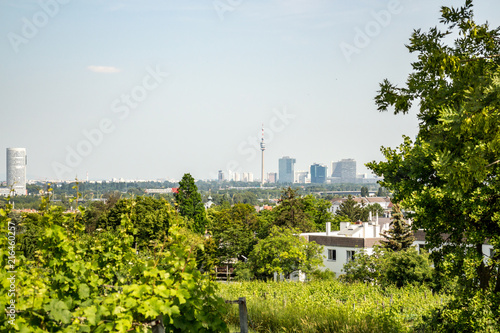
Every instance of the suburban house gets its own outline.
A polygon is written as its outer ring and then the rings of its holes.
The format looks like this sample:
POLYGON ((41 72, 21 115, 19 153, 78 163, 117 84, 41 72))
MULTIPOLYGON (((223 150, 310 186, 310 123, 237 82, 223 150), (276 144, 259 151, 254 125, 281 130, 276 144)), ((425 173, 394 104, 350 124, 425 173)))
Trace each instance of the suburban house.
POLYGON ((374 219, 370 218, 368 222, 340 222, 340 230, 336 231, 331 231, 331 226, 330 222, 326 222, 326 232, 306 233, 299 235, 303 237, 308 241, 313 241, 324 247, 324 267, 321 269, 328 269, 338 275, 343 274, 343 266, 348 262, 354 258, 356 252, 364 250, 370 255, 373 251, 373 246, 378 244, 383 238, 381 233, 389 229, 390 218, 378 218, 378 216, 374 219))
MULTIPOLYGON (((380 240, 384 239, 381 233, 388 230, 390 225, 390 218, 377 218, 373 219, 370 217, 369 222, 340 222, 340 231, 331 231, 331 226, 330 222, 326 222, 326 232, 304 233, 300 235, 308 241, 313 241, 323 246, 324 250, 323 254, 324 258, 323 261, 324 267, 320 268, 324 270, 328 269, 333 272, 338 276, 345 273, 343 271, 343 266, 355 257, 356 252, 363 251, 368 254, 372 254, 374 245, 380 245, 380 240)), ((419 252, 425 247, 425 233, 422 229, 414 231, 415 240, 413 244, 419 252)), ((493 255, 493 246, 486 243, 481 246, 485 261, 493 255)))
MULTIPOLYGON (((384 217, 389 217, 393 206, 389 197, 352 197, 353 200, 359 204, 357 205, 364 206, 372 205, 378 203, 384 210, 384 217)), ((335 214, 340 207, 340 205, 348 199, 346 198, 336 198, 331 200, 331 206, 328 211, 335 214)))

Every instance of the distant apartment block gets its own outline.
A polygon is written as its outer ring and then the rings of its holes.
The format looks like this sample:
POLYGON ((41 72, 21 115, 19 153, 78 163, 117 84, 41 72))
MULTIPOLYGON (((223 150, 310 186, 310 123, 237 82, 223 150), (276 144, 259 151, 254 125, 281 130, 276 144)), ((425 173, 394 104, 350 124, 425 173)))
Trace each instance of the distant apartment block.
POLYGON ((327 175, 327 167, 324 165, 319 164, 315 163, 316 164, 311 165, 310 169, 311 179, 311 183, 315 183, 318 184, 322 183, 326 183, 327 175))
POLYGON ((295 183, 306 183, 310 182, 309 177, 309 171, 296 171, 295 174, 295 183))
POLYGON ((279 159, 279 177, 278 182, 281 183, 293 183, 295 174, 294 173, 294 164, 296 163, 296 159, 288 156, 285 156, 279 159))
POLYGON ((241 181, 240 173, 235 172, 234 174, 233 172, 232 179, 233 181, 237 182, 241 181))
POLYGON ((332 162, 332 172, 331 177, 336 178, 342 181, 347 182, 356 182, 356 161, 353 159, 343 159, 337 162, 332 162))
POLYGON ((254 180, 254 178, 253 173, 249 172, 243 172, 242 175, 242 181, 245 182, 253 182, 254 180))
POLYGON ((27 195, 26 186, 26 174, 27 156, 25 148, 7 148, 6 152, 7 178, 7 187, 14 190, 14 195, 27 195))
POLYGON ((278 174, 274 172, 272 173, 268 173, 268 183, 276 183, 278 179, 278 174))

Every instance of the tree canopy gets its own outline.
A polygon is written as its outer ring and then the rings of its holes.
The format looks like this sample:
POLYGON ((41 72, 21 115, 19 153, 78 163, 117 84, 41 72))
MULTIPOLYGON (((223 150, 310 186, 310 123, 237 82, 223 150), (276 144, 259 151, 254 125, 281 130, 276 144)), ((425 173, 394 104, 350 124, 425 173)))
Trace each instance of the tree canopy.
POLYGON ((392 191, 395 201, 411 212, 415 226, 426 230, 426 239, 430 247, 438 250, 433 252, 436 268, 446 270, 447 274, 458 276, 464 292, 489 291, 500 293, 500 132, 500 37, 498 28, 490 28, 488 24, 477 24, 474 20, 471 0, 467 0, 461 8, 442 7, 441 14, 442 31, 437 26, 426 32, 415 30, 407 47, 411 53, 416 53, 417 57, 404 87, 398 87, 386 80, 381 83, 379 92, 375 99, 379 111, 385 111, 394 106, 394 113, 408 113, 414 103, 418 102, 419 132, 414 142, 407 136, 397 149, 381 147, 386 160, 378 163, 373 162, 368 165, 377 175, 385 177, 380 185, 392 191), (483 256, 483 246, 486 242, 494 247, 493 255, 483 256))
POLYGON ((175 194, 175 203, 178 211, 181 215, 189 220, 188 227, 193 231, 202 235, 205 232, 207 221, 205 210, 201 197, 193 177, 187 172, 179 183, 178 193, 175 194))

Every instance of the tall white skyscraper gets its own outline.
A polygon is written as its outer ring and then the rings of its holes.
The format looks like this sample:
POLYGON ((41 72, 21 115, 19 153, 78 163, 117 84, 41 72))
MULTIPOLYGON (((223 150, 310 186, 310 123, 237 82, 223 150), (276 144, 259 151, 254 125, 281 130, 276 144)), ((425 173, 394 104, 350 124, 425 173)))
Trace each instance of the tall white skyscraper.
POLYGON ((26 174, 27 156, 25 148, 7 148, 6 152, 7 156, 6 160, 7 168, 7 186, 13 189, 15 195, 27 195, 26 186, 26 174))

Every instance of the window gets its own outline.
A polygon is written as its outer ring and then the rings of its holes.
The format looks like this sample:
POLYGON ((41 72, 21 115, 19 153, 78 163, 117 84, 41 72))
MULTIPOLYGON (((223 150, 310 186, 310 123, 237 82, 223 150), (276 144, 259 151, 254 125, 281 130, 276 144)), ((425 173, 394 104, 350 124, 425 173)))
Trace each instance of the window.
POLYGON ((346 253, 346 261, 347 263, 353 260, 354 260, 355 256, 355 251, 351 250, 347 250, 346 253))
POLYGON ((328 249, 328 260, 335 261, 336 261, 336 250, 330 249, 328 249))

